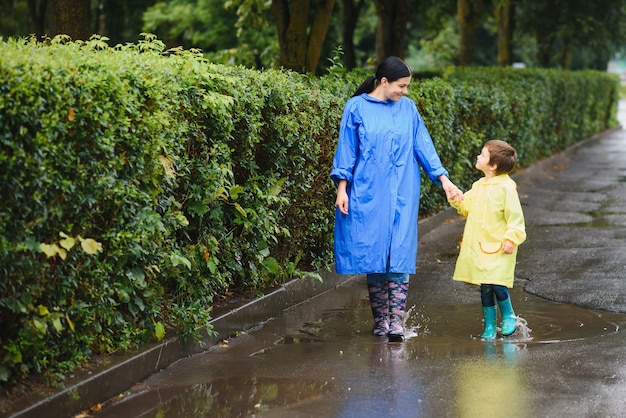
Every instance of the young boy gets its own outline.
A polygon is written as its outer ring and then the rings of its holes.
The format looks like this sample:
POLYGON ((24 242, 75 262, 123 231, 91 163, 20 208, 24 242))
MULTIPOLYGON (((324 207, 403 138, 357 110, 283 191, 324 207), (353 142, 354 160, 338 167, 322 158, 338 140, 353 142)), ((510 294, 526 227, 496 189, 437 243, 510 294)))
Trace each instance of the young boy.
POLYGON ((462 215, 467 217, 461 247, 454 274, 453 280, 480 285, 482 307, 484 322, 484 329, 480 337, 484 340, 494 340, 496 336, 496 299, 502 316, 501 332, 504 337, 513 334, 516 329, 516 316, 512 307, 508 289, 513 287, 517 248, 526 238, 524 218, 515 182, 507 175, 513 170, 516 160, 516 150, 511 146, 502 140, 492 140, 485 143, 481 153, 477 158, 475 167, 484 173, 484 177, 474 183, 471 189, 462 196, 456 196, 448 201, 462 215))

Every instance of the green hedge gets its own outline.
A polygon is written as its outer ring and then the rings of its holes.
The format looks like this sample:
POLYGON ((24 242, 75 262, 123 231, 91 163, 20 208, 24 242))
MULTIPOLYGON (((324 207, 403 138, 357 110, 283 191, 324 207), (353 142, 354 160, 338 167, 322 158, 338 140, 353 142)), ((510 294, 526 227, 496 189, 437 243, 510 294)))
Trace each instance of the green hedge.
MULTIPOLYGON (((133 45, 110 48, 97 37, 83 44, 58 37, 46 45, 29 40, 11 40, 0 43, 0 251, 0 380, 5 387, 30 374, 40 374, 52 380, 96 354, 133 348, 174 328, 183 338, 197 338, 201 332, 211 332, 208 322, 214 298, 234 288, 261 291, 307 270, 329 268, 331 263, 335 189, 328 178, 343 104, 366 75, 361 71, 346 73, 335 67, 328 76, 317 78, 279 70, 258 71, 206 63, 196 51, 165 50, 161 42, 150 37, 133 45)), ((575 73, 537 70, 449 69, 442 78, 415 80, 409 95, 417 102, 442 158, 454 181, 467 188, 477 176, 472 163, 484 140, 497 137, 514 143, 523 166, 615 124, 619 79, 604 73, 575 73)), ((422 215, 429 215, 446 206, 444 194, 425 180, 422 192, 422 215)))

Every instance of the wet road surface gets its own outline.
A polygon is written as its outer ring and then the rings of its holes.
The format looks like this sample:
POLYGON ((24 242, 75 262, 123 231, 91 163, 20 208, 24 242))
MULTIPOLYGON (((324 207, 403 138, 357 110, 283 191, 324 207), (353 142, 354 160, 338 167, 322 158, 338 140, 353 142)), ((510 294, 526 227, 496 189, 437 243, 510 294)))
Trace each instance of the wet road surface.
POLYGON ((516 174, 527 223, 528 241, 520 247, 515 286, 511 294, 520 327, 514 335, 488 344, 474 337, 482 331, 479 288, 451 281, 464 220, 449 211, 437 227, 421 234, 417 274, 410 278, 406 342, 395 344, 371 335, 372 320, 363 277, 355 276, 343 284, 221 344, 208 348, 205 353, 186 358, 134 386, 132 390, 105 404, 96 417, 506 417, 620 417, 626 415, 626 256, 626 131, 610 131, 568 152, 516 174))
POLYGON ((203 354, 184 359, 134 388, 129 397, 104 407, 98 417, 370 417, 491 417, 622 416, 626 408, 626 334, 622 331, 626 323, 626 315, 586 309, 552 302, 515 290, 511 294, 519 314, 528 324, 511 337, 487 344, 471 336, 481 332, 481 315, 477 292, 464 289, 446 304, 430 305, 430 298, 421 285, 438 286, 434 279, 414 279, 407 325, 410 337, 403 343, 387 343, 384 339, 370 335, 371 315, 363 283, 358 279, 288 311, 259 329, 242 335, 203 354))

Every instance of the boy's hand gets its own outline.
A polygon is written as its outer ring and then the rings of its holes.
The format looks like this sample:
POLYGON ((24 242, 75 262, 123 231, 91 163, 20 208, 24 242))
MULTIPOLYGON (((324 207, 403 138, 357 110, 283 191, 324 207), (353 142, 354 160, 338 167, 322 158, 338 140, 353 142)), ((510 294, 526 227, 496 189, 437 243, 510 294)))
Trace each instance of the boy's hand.
POLYGON ((464 196, 462 191, 458 189, 454 189, 448 194, 447 192, 448 201, 451 202, 455 203, 459 203, 463 200, 464 196))
POLYGON ((450 187, 445 187, 444 190, 446 194, 446 196, 449 202, 454 203, 459 203, 463 201, 464 197, 464 195, 462 191, 452 184, 450 187))
POLYGON ((512 254, 515 249, 516 245, 512 242, 509 240, 505 240, 502 245, 502 251, 507 254, 512 254))

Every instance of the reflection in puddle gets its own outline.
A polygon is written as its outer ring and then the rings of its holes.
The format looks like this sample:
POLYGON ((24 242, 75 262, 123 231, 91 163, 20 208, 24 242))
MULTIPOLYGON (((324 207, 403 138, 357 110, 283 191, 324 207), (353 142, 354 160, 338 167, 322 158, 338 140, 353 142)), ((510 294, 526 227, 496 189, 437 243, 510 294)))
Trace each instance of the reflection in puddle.
MULTIPOLYGON (((518 394, 526 392, 517 366, 513 361, 499 360, 490 355, 461 363, 455 369, 456 391, 456 416, 465 418, 470 417, 491 417, 510 416, 523 417, 530 416, 527 411, 528 403, 518 394)), ((516 346, 511 344, 501 344, 501 348, 509 355, 504 358, 514 361, 516 346)), ((495 344, 486 344, 486 347, 496 348, 495 344)))
POLYGON ((425 389, 428 385, 428 381, 418 374, 412 372, 411 368, 406 366, 408 357, 405 343, 389 343, 382 341, 378 341, 363 347, 362 355, 354 363, 354 367, 362 367, 366 372, 361 379, 344 379, 344 385, 343 389, 352 395, 341 400, 335 416, 343 418, 378 417, 414 417, 427 416, 422 408, 425 389))
POLYGON ((154 410, 141 416, 142 418, 181 417, 244 417, 270 410, 269 409, 313 399, 321 396, 330 390, 330 385, 326 382, 286 379, 277 379, 254 377, 232 377, 214 381, 210 383, 198 384, 184 389, 174 398, 157 406, 154 410))

